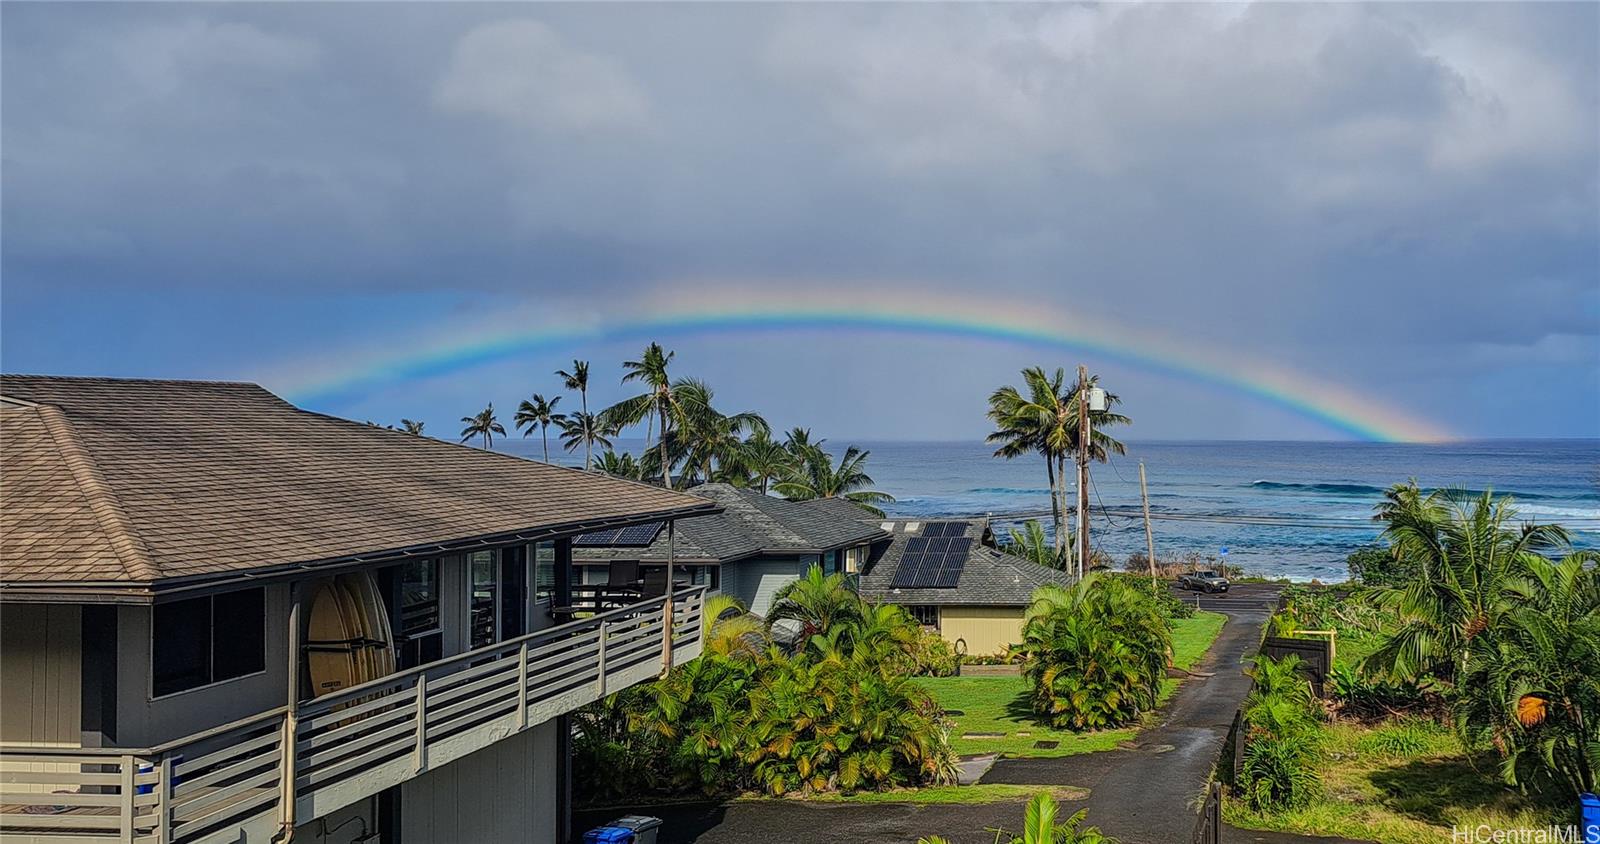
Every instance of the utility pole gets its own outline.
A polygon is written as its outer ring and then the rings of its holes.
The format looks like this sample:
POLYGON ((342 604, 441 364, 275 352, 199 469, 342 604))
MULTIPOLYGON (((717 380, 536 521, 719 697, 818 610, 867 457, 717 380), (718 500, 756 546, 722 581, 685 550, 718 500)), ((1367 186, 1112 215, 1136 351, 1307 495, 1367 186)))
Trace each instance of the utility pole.
POLYGON ((1141 494, 1143 504, 1144 524, 1147 543, 1147 555, 1153 587, 1157 582, 1156 565, 1146 479, 1145 467, 1141 460, 1139 467, 1141 494))
POLYGON ((1078 462, 1078 574, 1080 578, 1085 575, 1089 554, 1088 481, 1088 464, 1090 444, 1092 439, 1090 427, 1087 367, 1080 364, 1078 371, 1079 435, 1078 462))

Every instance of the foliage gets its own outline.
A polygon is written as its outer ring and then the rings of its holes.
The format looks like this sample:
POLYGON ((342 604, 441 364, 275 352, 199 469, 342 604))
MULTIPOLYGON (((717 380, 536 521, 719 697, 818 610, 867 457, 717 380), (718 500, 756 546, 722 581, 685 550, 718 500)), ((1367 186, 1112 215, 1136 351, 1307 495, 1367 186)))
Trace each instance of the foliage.
POLYGON ((573 452, 581 445, 585 451, 585 469, 592 469, 592 450, 596 445, 611 450, 612 444, 610 438, 612 431, 598 416, 585 412, 578 412, 566 416, 560 424, 561 430, 560 440, 566 451, 573 452))
POLYGON ((800 464, 782 481, 772 486, 774 491, 790 500, 808 500, 839 497, 854 502, 880 518, 884 514, 874 505, 894 501, 893 497, 886 493, 870 489, 874 480, 865 472, 865 462, 871 453, 852 445, 848 447, 835 466, 831 454, 822 451, 820 446, 807 447, 800 451, 800 464))
POLYGON ((1365 586, 1402 588, 1420 576, 1420 569, 1413 559, 1397 554, 1394 549, 1379 545, 1370 545, 1359 548, 1347 556, 1347 566, 1352 578, 1365 586))
POLYGON ((1348 664, 1336 662, 1329 674, 1329 687, 1343 714, 1364 718, 1370 718, 1420 709, 1428 703, 1429 698, 1422 681, 1411 679, 1398 680, 1378 675, 1365 675, 1348 664))
POLYGON ((595 468, 605 474, 629 480, 644 481, 647 477, 644 467, 630 454, 626 452, 620 453, 608 449, 595 460, 595 468))
POLYGON ((1004 551, 1047 567, 1062 568, 1062 559, 1051 545, 1051 541, 1038 519, 1028 519, 1020 528, 1014 527, 1009 530, 1008 539, 1003 546, 1004 551))
POLYGON ((935 630, 921 630, 908 655, 909 661, 906 671, 910 676, 931 677, 947 677, 955 674, 959 659, 949 643, 935 630))
POLYGON ((1110 575, 1150 596, 1164 617, 1172 620, 1192 618, 1196 613, 1195 606, 1184 601, 1170 589, 1167 582, 1159 580, 1152 582, 1147 574, 1127 574, 1120 573, 1110 575))
MULTIPOLYGON (((592 448, 597 444, 609 447, 610 443, 593 435, 610 427, 605 420, 595 418, 589 413, 587 403, 587 390, 589 383, 589 362, 574 359, 571 370, 558 370, 555 374, 562 379, 564 387, 569 390, 577 390, 580 395, 580 413, 573 416, 582 418, 574 425, 574 420, 570 419, 560 424, 565 435, 575 431, 582 435, 581 441, 585 449, 585 471, 592 469, 592 448)), ((576 442, 568 442, 567 447, 568 452, 574 450, 576 442)))
POLYGON ((928 693, 905 675, 921 630, 899 607, 868 604, 815 567, 796 589, 787 590, 778 602, 809 631, 796 651, 788 654, 771 643, 766 626, 725 595, 707 602, 706 646, 700 658, 671 671, 666 677, 591 705, 577 721, 576 758, 583 770, 577 780, 591 799, 645 791, 727 793, 756 789, 774 796, 792 792, 857 791, 954 781, 956 763, 938 707, 928 693), (614 771, 585 767, 613 762, 625 754, 637 754, 614 771))
POLYGON ((425 423, 421 421, 417 421, 403 418, 401 421, 402 429, 407 433, 418 436, 424 436, 425 423))
POLYGON ((481 437, 485 449, 491 448, 494 434, 505 435, 505 430, 497 418, 491 401, 484 410, 472 416, 461 417, 461 421, 464 426, 460 436, 463 443, 475 437, 481 437))
POLYGON ((530 398, 521 402, 514 416, 514 427, 523 430, 523 437, 529 436, 537 427, 541 435, 544 462, 549 462, 548 438, 548 427, 553 424, 560 428, 564 427, 566 420, 565 415, 554 410, 562 398, 557 396, 547 400, 542 394, 534 393, 530 398))
POLYGON ((1255 811, 1268 811, 1302 806, 1314 798, 1321 786, 1317 766, 1320 756, 1319 708, 1309 683, 1298 674, 1299 658, 1292 655, 1276 662, 1262 654, 1251 672, 1256 684, 1244 703, 1242 728, 1245 732, 1245 748, 1240 773, 1235 786, 1243 801, 1255 811))
MULTIPOLYGON (((1082 826, 1087 816, 1087 810, 1080 810, 1061 822, 1057 823, 1058 807, 1053 796, 1047 792, 1040 792, 1030 799, 1025 810, 1023 831, 1021 835, 1008 835, 1002 830, 997 830, 997 841, 1006 840, 1013 844, 1117 844, 1117 839, 1106 836, 1095 826, 1082 826)), ((947 840, 938 836, 919 838, 918 844, 948 844, 947 840)))
MULTIPOLYGON (((1022 370, 1023 389, 1008 385, 999 388, 990 395, 988 416, 996 428, 985 440, 997 446, 994 456, 1009 459, 1035 453, 1045 460, 1050 491, 1056 568, 1071 569, 1065 513, 1068 487, 1067 460, 1080 449, 1078 384, 1066 385, 1066 371, 1060 368, 1048 375, 1042 366, 1022 370)), ((1120 397, 1107 393, 1107 410, 1091 412, 1090 458, 1104 462, 1110 452, 1125 454, 1125 446, 1104 432, 1108 426, 1130 423, 1131 419, 1110 410, 1120 402, 1120 397)), ((1098 384, 1098 375, 1087 380, 1090 387, 1098 384)))
POLYGON ((1037 590, 1026 613, 1020 650, 1025 656, 1024 673, 1031 685, 1033 710, 1051 725, 1081 730, 1108 728, 1129 723, 1156 705, 1171 648, 1170 624, 1148 592, 1106 574, 1091 574, 1068 587, 1046 586, 1037 590))

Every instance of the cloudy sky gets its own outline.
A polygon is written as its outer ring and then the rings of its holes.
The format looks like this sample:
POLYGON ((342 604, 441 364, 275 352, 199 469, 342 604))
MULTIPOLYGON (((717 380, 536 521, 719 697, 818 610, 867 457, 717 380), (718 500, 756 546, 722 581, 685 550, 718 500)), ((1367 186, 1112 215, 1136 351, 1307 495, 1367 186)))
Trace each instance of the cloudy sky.
POLYGON ((1332 438, 1349 432, 1304 406, 1333 388, 1437 429, 1468 437, 1600 436, 1600 4, 1159 5, 1155 6, 351 4, 6 4, 3 8, 3 220, 0 354, 5 371, 258 380, 318 410, 385 422, 418 417, 441 435, 488 400, 507 410, 530 391, 559 391, 551 372, 575 356, 593 359, 597 404, 623 397, 618 364, 655 336, 677 350, 676 370, 711 380, 728 410, 761 409, 778 425, 807 424, 834 438, 970 438, 984 433, 983 397, 1026 364, 1091 365, 1125 398, 1137 438, 1332 438), (842 312, 869 300, 882 312, 937 301, 946 323, 1005 322, 997 313, 1034 313, 1062 326, 1065 347, 911 320, 905 325, 734 320, 713 329, 651 321, 662 310, 708 308, 734 297, 842 312), (1304 386, 1248 390, 1254 366, 1271 366, 1304 386), (505 335, 557 341, 495 344, 505 335))

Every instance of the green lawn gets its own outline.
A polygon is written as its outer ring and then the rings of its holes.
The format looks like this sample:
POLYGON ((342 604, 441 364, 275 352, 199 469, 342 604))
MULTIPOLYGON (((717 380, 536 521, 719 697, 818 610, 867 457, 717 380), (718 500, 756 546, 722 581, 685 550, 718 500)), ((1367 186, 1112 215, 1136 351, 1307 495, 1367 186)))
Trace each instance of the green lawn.
MULTIPOLYGON (((951 734, 952 747, 961 756, 1000 752, 1009 756, 1054 757, 1114 749, 1121 742, 1134 740, 1140 730, 1138 726, 1085 733, 1054 729, 1037 723, 1030 709, 1026 680, 1019 676, 968 676, 916 679, 931 692, 945 709, 962 713, 950 716, 956 725, 951 734), (1036 742, 1057 742, 1055 748, 1038 748, 1036 742), (975 735, 984 733, 998 733, 994 736, 975 735)), ((1174 664, 1181 668, 1191 667, 1203 656, 1220 631, 1226 616, 1216 613, 1204 612, 1174 622, 1174 664)), ((1164 702, 1176 687, 1176 681, 1164 681, 1160 699, 1164 702)))
POLYGON ((1236 826, 1320 836, 1335 836, 1393 844, 1449 840, 1452 828, 1475 828, 1482 823, 1493 829, 1539 828, 1569 821, 1558 811, 1536 805, 1502 786, 1495 777, 1495 763, 1481 761, 1477 770, 1453 732, 1439 725, 1415 722, 1404 725, 1392 723, 1374 727, 1335 724, 1325 728, 1325 760, 1319 769, 1324 781, 1321 797, 1303 809, 1263 814, 1252 813, 1239 801, 1225 801, 1225 819, 1236 826))

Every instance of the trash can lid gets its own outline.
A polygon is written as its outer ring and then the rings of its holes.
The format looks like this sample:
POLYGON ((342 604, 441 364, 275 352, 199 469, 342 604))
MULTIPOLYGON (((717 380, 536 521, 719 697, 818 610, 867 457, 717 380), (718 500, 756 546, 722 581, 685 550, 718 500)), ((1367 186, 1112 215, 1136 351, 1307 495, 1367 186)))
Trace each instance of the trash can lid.
POLYGON ((584 834, 584 844, 631 844, 634 840, 634 830, 618 826, 602 826, 590 830, 584 834))
POLYGON ((610 825, 636 831, 644 831, 660 827, 664 823, 660 818, 638 815, 629 815, 612 821, 610 825))

